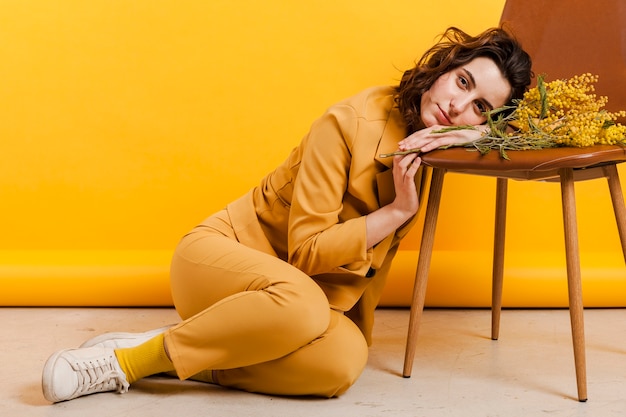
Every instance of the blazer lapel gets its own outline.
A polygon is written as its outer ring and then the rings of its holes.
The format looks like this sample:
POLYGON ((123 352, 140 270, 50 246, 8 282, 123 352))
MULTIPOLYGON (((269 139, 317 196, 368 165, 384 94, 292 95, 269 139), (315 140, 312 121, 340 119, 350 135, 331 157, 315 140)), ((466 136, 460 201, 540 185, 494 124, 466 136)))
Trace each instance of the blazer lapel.
POLYGON ((381 207, 390 203, 394 200, 395 194, 392 171, 393 157, 380 158, 380 155, 394 152, 398 150, 398 142, 406 136, 406 126, 398 109, 394 107, 389 111, 386 124, 384 129, 374 157, 374 160, 388 168, 376 175, 377 189, 379 206, 381 207))
POLYGON ((375 160, 389 168, 392 168, 393 157, 381 158, 380 155, 394 152, 398 150, 398 142, 406 137, 406 126, 397 108, 393 107, 389 112, 387 120, 379 143, 374 158, 375 160))

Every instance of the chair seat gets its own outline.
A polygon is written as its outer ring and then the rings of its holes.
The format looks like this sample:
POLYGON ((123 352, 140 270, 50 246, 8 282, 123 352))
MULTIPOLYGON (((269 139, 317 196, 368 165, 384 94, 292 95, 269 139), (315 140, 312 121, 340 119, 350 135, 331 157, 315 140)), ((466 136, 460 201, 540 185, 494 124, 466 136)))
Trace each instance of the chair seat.
POLYGON ((570 147, 549 148, 538 150, 507 151, 509 160, 502 158, 498 151, 494 150, 484 155, 472 149, 464 148, 452 148, 432 151, 422 155, 422 162, 427 166, 446 169, 451 171, 471 174, 523 180, 545 180, 558 177, 558 170, 564 168, 571 168, 578 170, 599 166, 609 163, 616 163, 626 161, 626 147, 619 145, 596 145, 582 148, 570 147))

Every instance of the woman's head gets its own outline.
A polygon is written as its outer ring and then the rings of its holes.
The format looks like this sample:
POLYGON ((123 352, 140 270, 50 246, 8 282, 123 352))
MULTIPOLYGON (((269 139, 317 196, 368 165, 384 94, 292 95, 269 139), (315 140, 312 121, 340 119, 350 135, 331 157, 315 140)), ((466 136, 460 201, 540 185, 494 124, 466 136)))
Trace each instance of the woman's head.
MULTIPOLYGON (((449 28, 442 36, 440 41, 425 53, 414 68, 405 72, 397 89, 396 102, 407 124, 410 134, 421 124, 422 98, 441 77, 468 65, 473 65, 477 69, 485 66, 475 66, 476 62, 486 63, 485 57, 494 64, 508 87, 508 91, 498 92, 497 97, 504 97, 505 101, 501 103, 491 103, 496 107, 509 103, 513 99, 521 98, 530 84, 532 76, 531 59, 516 40, 508 32, 501 28, 490 29, 475 37, 471 36, 456 28, 449 28)), ((503 83, 498 83, 500 89, 503 83)))

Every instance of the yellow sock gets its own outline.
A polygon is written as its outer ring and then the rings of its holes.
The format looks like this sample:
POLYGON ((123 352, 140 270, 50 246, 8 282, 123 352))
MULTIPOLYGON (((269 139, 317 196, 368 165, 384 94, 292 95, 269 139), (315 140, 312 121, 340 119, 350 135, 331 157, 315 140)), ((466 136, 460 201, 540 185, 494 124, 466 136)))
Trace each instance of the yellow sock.
POLYGON ((174 371, 173 364, 167 356, 163 342, 163 334, 161 334, 138 346, 130 348, 116 349, 115 353, 121 368, 125 374, 128 382, 132 383, 144 377, 164 372, 174 371))

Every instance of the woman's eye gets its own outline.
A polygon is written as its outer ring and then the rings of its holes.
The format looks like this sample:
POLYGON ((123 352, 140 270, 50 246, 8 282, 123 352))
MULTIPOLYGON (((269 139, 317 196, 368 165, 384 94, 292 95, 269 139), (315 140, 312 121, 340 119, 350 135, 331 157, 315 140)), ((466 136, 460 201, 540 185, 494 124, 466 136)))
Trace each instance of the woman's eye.
POLYGON ((468 82, 464 77, 460 76, 459 79, 459 85, 464 88, 467 88, 468 84, 468 82))
POLYGON ((487 108, 484 104, 485 103, 480 102, 476 102, 475 104, 477 111, 481 113, 481 114, 487 112, 488 109, 487 108))

